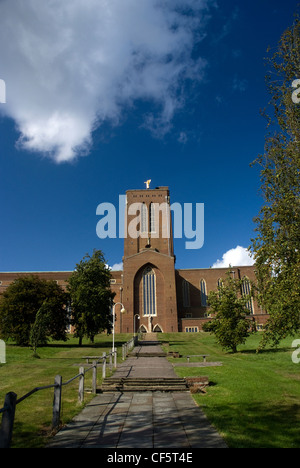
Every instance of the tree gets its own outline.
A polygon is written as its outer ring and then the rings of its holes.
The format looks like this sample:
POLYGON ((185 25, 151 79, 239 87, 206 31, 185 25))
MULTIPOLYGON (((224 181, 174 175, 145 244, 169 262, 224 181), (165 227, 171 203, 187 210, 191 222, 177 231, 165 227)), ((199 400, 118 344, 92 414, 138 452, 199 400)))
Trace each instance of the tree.
POLYGON ((12 283, 3 294, 0 301, 0 328, 1 336, 5 339, 14 339, 18 345, 25 346, 29 346, 31 327, 35 322, 37 314, 47 299, 47 313, 48 317, 47 336, 56 339, 66 340, 66 331, 68 323, 68 319, 66 305, 68 302, 68 296, 58 284, 54 281, 45 281, 33 275, 18 278, 12 283))
POLYGON ((30 335, 29 340, 30 338, 30 344, 33 349, 33 356, 38 358, 37 350, 38 346, 45 344, 47 341, 47 329, 49 322, 48 309, 47 305, 47 301, 44 302, 38 312, 37 312, 34 324, 31 327, 30 335))
POLYGON ((115 294, 111 292, 110 285, 111 273, 106 264, 103 254, 100 250, 94 250, 92 256, 87 254, 76 267, 68 281, 68 290, 70 294, 72 306, 72 322, 75 327, 75 336, 79 338, 79 345, 81 345, 83 337, 86 336, 93 342, 95 335, 105 330, 110 331, 112 326, 111 308, 113 299, 115 294))
POLYGON ((226 278, 220 286, 218 291, 210 291, 208 299, 208 303, 213 316, 212 320, 203 326, 204 331, 210 332, 215 335, 218 343, 225 349, 230 349, 233 353, 237 353, 237 345, 245 343, 247 337, 256 330, 255 323, 252 319, 248 318, 249 312, 247 306, 251 300, 252 294, 242 295, 243 280, 233 278, 230 270, 226 273, 226 278))
POLYGON ((300 169, 300 105, 295 98, 295 80, 300 78, 300 22, 297 15, 293 26, 287 29, 282 36, 276 52, 267 60, 269 71, 266 78, 269 91, 271 96, 270 105, 270 111, 267 116, 269 132, 266 138, 265 153, 259 156, 255 162, 261 166, 261 188, 264 204, 259 214, 255 219, 257 236, 252 241, 251 249, 253 253, 256 264, 259 294, 258 298, 260 303, 270 316, 266 326, 261 345, 262 348, 269 342, 276 345, 286 336, 297 333, 300 325, 300 169))

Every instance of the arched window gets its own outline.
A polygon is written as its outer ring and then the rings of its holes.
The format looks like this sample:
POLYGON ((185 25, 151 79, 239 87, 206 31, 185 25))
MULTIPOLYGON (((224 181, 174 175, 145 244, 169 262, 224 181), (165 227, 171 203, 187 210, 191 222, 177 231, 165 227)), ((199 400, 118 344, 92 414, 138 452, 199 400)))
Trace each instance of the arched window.
POLYGON ((217 282, 217 286, 219 295, 220 298, 222 295, 223 281, 220 277, 217 282))
POLYGON ((201 304, 203 307, 207 307, 208 306, 207 299, 207 292, 206 283, 204 279, 203 278, 200 282, 200 288, 201 300, 201 304))
POLYGON ((155 274, 152 268, 149 267, 144 270, 143 276, 143 312, 144 316, 156 316, 156 279, 155 274))
POLYGON ((253 306, 251 294, 251 285, 250 280, 246 277, 244 277, 242 281, 242 287, 241 285, 242 292, 242 296, 245 297, 249 297, 249 301, 246 304, 247 309, 249 310, 250 314, 253 314, 253 306))
POLYGON ((190 307, 190 296, 189 285, 188 281, 184 280, 182 284, 183 292, 183 307, 190 307))

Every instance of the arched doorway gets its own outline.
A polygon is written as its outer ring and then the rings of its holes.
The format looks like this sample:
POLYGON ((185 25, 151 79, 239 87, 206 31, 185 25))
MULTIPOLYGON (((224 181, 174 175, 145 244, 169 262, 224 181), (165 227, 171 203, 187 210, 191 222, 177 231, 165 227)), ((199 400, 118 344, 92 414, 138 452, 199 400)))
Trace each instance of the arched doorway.
POLYGON ((156 324, 153 329, 153 332, 158 333, 163 333, 163 331, 160 325, 158 324, 156 324))
POLYGON ((144 325, 148 333, 151 333, 155 324, 162 319, 161 311, 164 310, 164 281, 163 276, 158 268, 154 264, 146 263, 136 273, 134 280, 134 316, 138 315, 140 317, 139 322, 140 326, 144 325))

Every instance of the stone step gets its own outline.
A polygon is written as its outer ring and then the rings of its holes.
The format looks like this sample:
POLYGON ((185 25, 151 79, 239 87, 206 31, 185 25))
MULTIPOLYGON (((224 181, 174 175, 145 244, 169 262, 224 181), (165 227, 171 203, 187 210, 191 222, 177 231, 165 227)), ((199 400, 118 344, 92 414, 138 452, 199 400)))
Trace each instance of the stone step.
POLYGON ((141 386, 137 387, 129 386, 124 386, 121 391, 124 392, 153 392, 157 391, 164 392, 184 392, 189 390, 184 386, 161 386, 163 387, 157 386, 152 386, 154 387, 148 386, 141 386))
POLYGON ((154 353, 156 352, 142 352, 134 351, 129 354, 129 355, 135 357, 135 356, 140 357, 150 357, 148 358, 155 357, 165 357, 167 356, 166 353, 160 352, 154 353))
POLYGON ((123 384, 127 384, 134 385, 138 384, 151 385, 165 385, 174 384, 172 385, 181 384, 186 384, 186 383, 185 379, 177 378, 125 378, 127 379, 123 379, 123 384))
POLYGON ((187 391, 188 389, 185 379, 175 378, 135 378, 122 378, 118 379, 110 378, 104 380, 102 386, 102 392, 117 391, 160 391, 187 391))
POLYGON ((163 343, 160 341, 138 341, 138 345, 141 346, 153 346, 160 345, 163 343))

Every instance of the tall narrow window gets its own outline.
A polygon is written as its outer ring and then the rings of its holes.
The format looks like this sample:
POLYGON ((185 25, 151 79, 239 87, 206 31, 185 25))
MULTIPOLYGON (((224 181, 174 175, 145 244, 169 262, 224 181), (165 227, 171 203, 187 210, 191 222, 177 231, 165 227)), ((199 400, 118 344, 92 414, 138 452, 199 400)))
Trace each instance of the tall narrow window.
POLYGON ((148 211, 147 207, 145 203, 142 203, 141 206, 141 233, 148 233, 148 211))
POLYGON ((249 296, 249 300, 246 305, 246 306, 250 313, 251 314, 253 314, 253 307, 251 295, 251 286, 250 281, 248 278, 244 277, 242 283, 242 296, 245 297, 249 296))
POLYGON ((144 272, 143 277, 143 310, 144 316, 156 316, 156 281, 155 274, 152 268, 148 267, 144 272))
POLYGON ((155 205, 156 204, 152 203, 150 205, 150 231, 151 233, 155 233, 156 232, 155 219, 155 205))
POLYGON ((189 285, 188 281, 184 280, 182 284, 183 292, 183 307, 190 307, 190 296, 189 285))
POLYGON ((219 296, 220 297, 222 296, 223 280, 219 278, 217 282, 217 284, 219 296))
POLYGON ((207 291, 206 284, 205 280, 202 279, 200 282, 200 288, 201 300, 201 304, 203 307, 207 307, 208 303, 207 302, 207 291))

